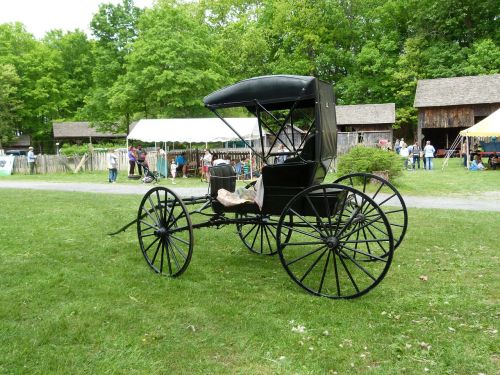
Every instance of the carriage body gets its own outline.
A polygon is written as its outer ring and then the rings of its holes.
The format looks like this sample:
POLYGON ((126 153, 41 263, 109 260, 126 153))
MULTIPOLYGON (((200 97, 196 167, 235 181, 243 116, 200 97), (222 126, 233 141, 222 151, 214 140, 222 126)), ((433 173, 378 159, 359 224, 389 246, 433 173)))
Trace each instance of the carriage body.
MULTIPOLYGON (((262 159, 264 166, 261 171, 263 178, 264 200, 261 212, 267 214, 279 215, 285 206, 294 196, 308 187, 322 183, 336 154, 336 122, 334 93, 331 85, 314 77, 303 76, 278 75, 257 77, 245 80, 217 91, 204 98, 204 104, 225 122, 220 112, 228 108, 244 107, 253 115, 257 117, 260 130, 273 135, 275 139, 267 151, 262 143, 260 149, 254 149, 255 154, 262 159), (294 126, 299 128, 306 134, 300 142, 290 138, 290 134, 285 131, 287 126, 292 128, 292 137, 294 126), (274 163, 275 157, 286 155, 286 160, 281 164, 274 163), (287 145, 287 152, 276 152, 278 144, 287 145)), ((216 201, 213 206, 216 212, 255 212, 253 205, 245 204, 240 207, 225 208, 216 201)), ((216 195, 219 186, 217 174, 212 181, 212 195, 216 195)), ((329 194, 330 204, 335 204, 336 198, 335 194, 329 194)), ((230 171, 224 171, 224 178, 228 178, 230 171)), ((247 142, 240 136, 241 141, 247 142)))
MULTIPOLYGON (((251 252, 261 255, 279 255, 280 262, 294 282, 311 294, 333 298, 356 298, 373 289, 385 276, 391 264, 394 250, 402 242, 407 226, 407 213, 404 201, 393 185, 379 177, 366 174, 354 174, 341 177, 332 183, 323 183, 336 153, 336 129, 335 100, 332 86, 314 77, 279 75, 258 77, 245 80, 212 93, 204 98, 204 105, 216 114, 263 162, 262 174, 263 200, 261 208, 253 201, 226 208, 217 199, 218 190, 223 189, 234 192, 236 185, 235 170, 229 165, 220 165, 210 168, 210 193, 200 197, 181 198, 177 193, 168 188, 157 186, 146 193, 141 202, 136 220, 122 228, 119 232, 136 222, 141 251, 149 266, 157 273, 177 277, 185 272, 193 252, 193 229, 227 225, 235 225, 241 241, 251 252), (247 143, 224 118, 224 110, 242 106, 258 119, 261 143, 260 148, 247 143), (299 142, 293 139, 294 135, 286 132, 286 127, 298 127, 306 136, 299 142), (274 135, 274 139, 270 147, 263 147, 263 132, 274 135), (208 220, 192 222, 190 217, 201 214, 208 220), (377 181, 377 187, 370 192, 369 181, 377 181), (285 144, 289 149, 276 151, 279 144, 285 144), (285 155, 287 160, 276 163, 276 158, 285 155), (354 186, 360 179, 362 187, 354 186)), ((251 183, 246 187, 251 189, 256 186, 251 183)))

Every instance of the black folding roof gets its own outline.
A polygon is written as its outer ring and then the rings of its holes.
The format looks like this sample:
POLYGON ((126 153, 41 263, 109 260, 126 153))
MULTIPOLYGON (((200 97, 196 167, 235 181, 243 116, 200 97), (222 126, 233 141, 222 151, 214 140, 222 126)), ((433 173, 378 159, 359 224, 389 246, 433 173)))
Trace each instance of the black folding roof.
POLYGON ((247 79, 221 89, 205 97, 204 102, 205 106, 211 109, 235 107, 250 107, 254 106, 256 101, 270 109, 279 109, 297 101, 312 101, 313 106, 316 93, 316 78, 309 76, 274 75, 272 76, 264 76, 247 79))

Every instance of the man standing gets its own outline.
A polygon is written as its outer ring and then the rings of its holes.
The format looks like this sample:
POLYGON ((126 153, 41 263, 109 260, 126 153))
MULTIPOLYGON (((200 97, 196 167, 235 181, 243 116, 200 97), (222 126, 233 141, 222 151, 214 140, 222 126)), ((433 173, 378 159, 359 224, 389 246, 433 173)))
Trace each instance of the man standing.
POLYGON ((29 168, 30 174, 31 175, 35 174, 35 170, 36 156, 34 153, 34 148, 30 146, 29 149, 27 156, 27 160, 29 168))
POLYGON ((421 153, 420 147, 419 147, 417 142, 415 142, 413 146, 412 152, 413 154, 413 169, 415 169, 417 162, 418 164, 418 169, 420 169, 420 151, 421 153))
POLYGON ((111 150, 111 151, 108 155, 108 163, 109 175, 108 179, 110 183, 115 183, 116 181, 117 175, 118 159, 115 153, 115 150, 111 150))
POLYGON ((431 144, 429 140, 428 142, 427 140, 426 145, 424 148, 424 156, 427 167, 428 170, 432 170, 433 166, 433 161, 435 150, 435 149, 431 144))
POLYGON ((146 157, 146 153, 147 154, 145 150, 143 150, 141 145, 138 145, 137 148, 137 161, 138 173, 141 177, 142 175, 142 166, 144 165, 146 157))
POLYGON ((185 152, 182 152, 181 154, 177 156, 175 160, 175 164, 177 165, 177 172, 180 176, 181 171, 183 175, 183 178, 187 178, 187 165, 185 156, 185 152))

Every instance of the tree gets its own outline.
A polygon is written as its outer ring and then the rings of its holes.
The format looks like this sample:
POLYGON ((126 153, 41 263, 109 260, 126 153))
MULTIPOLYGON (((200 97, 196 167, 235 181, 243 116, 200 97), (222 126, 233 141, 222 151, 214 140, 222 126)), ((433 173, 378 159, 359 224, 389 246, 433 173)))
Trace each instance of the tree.
POLYGON ((117 80, 111 91, 110 103, 116 112, 131 108, 142 116, 149 117, 165 116, 170 117, 192 117, 206 114, 202 101, 203 96, 218 88, 221 81, 221 73, 216 61, 210 38, 210 29, 198 20, 195 6, 173 1, 163 1, 142 16, 139 23, 139 36, 133 45, 133 49, 126 61, 127 74, 117 80))
POLYGON ((130 53, 133 41, 137 38, 137 23, 142 12, 141 8, 135 7, 132 0, 123 0, 122 4, 101 4, 98 11, 91 21, 91 29, 97 40, 93 51, 95 62, 92 76, 94 82, 94 86, 90 93, 85 97, 85 106, 79 113, 79 118, 90 120, 92 124, 102 130, 121 131, 126 130, 131 116, 131 111, 119 112, 114 111, 115 107, 111 108, 111 88, 126 71, 125 66, 126 56, 130 53))
POLYGON ((2 148, 2 143, 6 143, 13 139, 15 136, 19 126, 20 114, 20 110, 22 107, 22 102, 18 97, 18 87, 21 81, 21 80, 16 71, 15 67, 11 64, 0 64, 0 148, 2 148))
POLYGON ((84 33, 78 30, 71 32, 64 33, 60 30, 52 30, 43 38, 43 43, 54 52, 54 60, 58 65, 58 74, 59 98, 57 112, 57 118, 73 118, 84 103, 84 98, 89 92, 93 85, 92 72, 94 65, 94 60, 92 52, 92 44, 84 33))

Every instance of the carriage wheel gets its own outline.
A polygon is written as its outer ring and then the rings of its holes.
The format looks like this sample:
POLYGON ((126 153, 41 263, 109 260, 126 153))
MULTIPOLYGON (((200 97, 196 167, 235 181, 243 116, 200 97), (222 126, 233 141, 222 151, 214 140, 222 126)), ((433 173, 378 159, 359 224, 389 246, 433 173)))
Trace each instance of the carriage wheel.
MULTIPOLYGON (((235 217, 237 220, 242 219, 248 221, 248 223, 238 223, 236 224, 238 235, 248 249, 252 252, 261 255, 275 255, 277 252, 276 238, 276 233, 279 217, 275 216, 249 213, 244 214, 236 213, 235 217)), ((244 187, 247 189, 255 189, 256 180, 244 187)))
POLYGON ((356 173, 343 176, 333 182, 357 188, 372 198, 377 203, 389 220, 393 234, 395 243, 395 250, 400 245, 406 233, 408 222, 408 217, 406 205, 402 197, 398 191, 391 183, 379 176, 373 174, 363 173, 356 173))
POLYGON ((193 248, 193 231, 189 214, 182 200, 170 189, 162 187, 154 187, 147 192, 140 203, 138 214, 137 227, 139 243, 143 254, 149 266, 157 273, 177 277, 185 271, 191 259, 193 248))
POLYGON ((248 223, 238 223, 236 225, 239 236, 247 248, 252 252, 261 255, 274 255, 277 253, 276 234, 279 218, 280 217, 258 214, 240 214, 236 213, 236 220, 241 219, 248 220, 248 223))
POLYGON ((331 298, 353 298, 363 295, 373 288, 383 279, 391 264, 394 250, 394 242, 390 225, 382 209, 367 195, 351 187, 337 184, 325 184, 311 187, 298 194, 288 203, 283 212, 277 228, 278 252, 283 266, 294 281, 310 293, 331 298))

